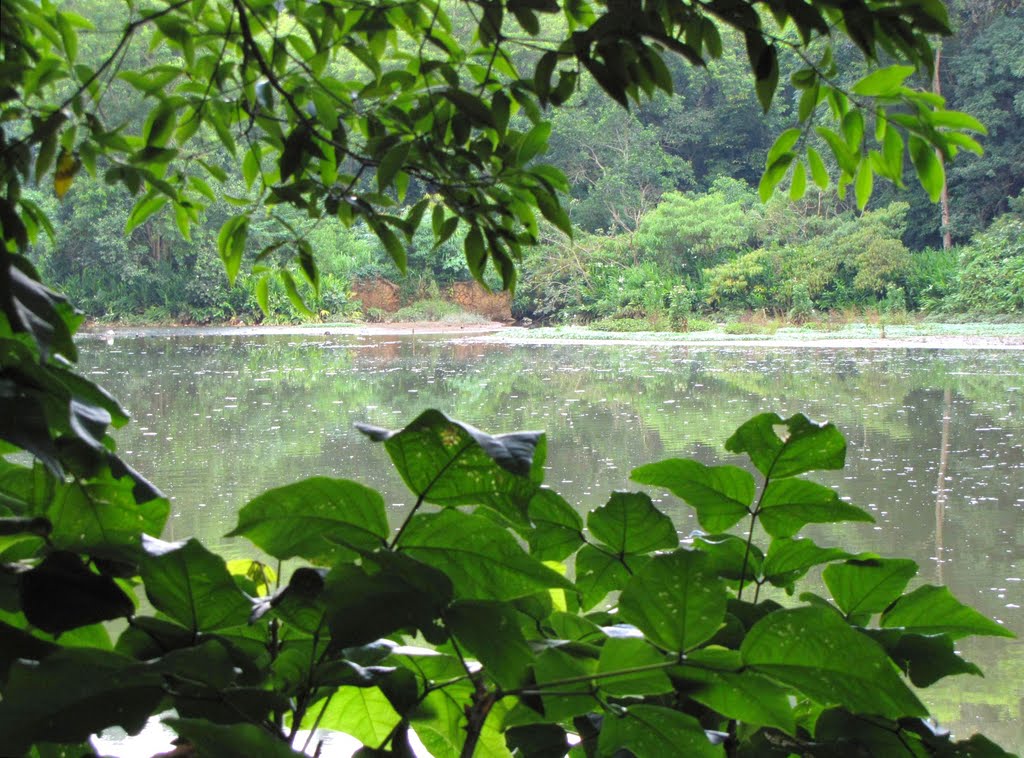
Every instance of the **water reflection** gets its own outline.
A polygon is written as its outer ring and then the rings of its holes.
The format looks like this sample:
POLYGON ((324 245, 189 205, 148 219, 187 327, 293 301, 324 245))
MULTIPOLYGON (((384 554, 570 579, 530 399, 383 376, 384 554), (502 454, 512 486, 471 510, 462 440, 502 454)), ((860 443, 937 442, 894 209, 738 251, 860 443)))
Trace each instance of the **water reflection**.
MULTIPOLYGON (((382 489, 397 521, 410 499, 381 451, 352 430, 356 421, 399 427, 427 407, 436 407, 491 432, 542 427, 550 443, 548 483, 584 510, 599 506, 613 489, 629 488, 632 467, 670 456, 694 456, 707 463, 736 462, 721 446, 734 428, 756 412, 773 410, 785 415, 798 411, 835 421, 849 439, 848 468, 825 479, 874 514, 878 524, 849 527, 842 541, 856 549, 914 557, 921 566, 920 581, 948 583, 955 594, 1021 633, 1024 628, 1024 370, 1020 354, 1009 351, 884 350, 736 347, 564 345, 522 346, 432 337, 173 336, 85 341, 80 365, 124 402, 136 421, 117 435, 125 458, 160 485, 174 500, 168 538, 196 535, 229 554, 242 555, 248 543, 223 540, 241 503, 269 487, 314 474, 350 477, 382 489)), ((926 691, 926 700, 959 732, 983 728, 1008 747, 1024 745, 1024 647, 1019 642, 965 642, 962 652, 988 672, 987 680, 961 676, 945 687, 926 691)), ((684 534, 698 526, 690 511, 661 493, 651 493, 671 511, 684 534)), ((808 532, 821 541, 839 541, 839 529, 821 527, 808 532)))

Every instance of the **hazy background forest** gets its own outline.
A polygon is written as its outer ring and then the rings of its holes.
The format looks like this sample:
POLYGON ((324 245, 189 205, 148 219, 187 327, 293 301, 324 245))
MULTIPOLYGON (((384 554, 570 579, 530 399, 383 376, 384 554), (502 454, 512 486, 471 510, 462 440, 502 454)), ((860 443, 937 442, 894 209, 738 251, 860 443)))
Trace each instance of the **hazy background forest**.
MULTIPOLYGON (((942 43, 939 85, 949 107, 976 115, 988 128, 982 157, 963 153, 947 170, 952 247, 944 248, 941 215, 907 169, 906 189, 878 186, 865 212, 857 212, 855 198, 814 186, 801 201, 791 202, 784 187, 765 205, 756 191, 773 138, 791 124, 801 92, 790 84, 781 90, 769 115, 761 114, 742 44, 727 45, 724 56, 702 71, 679 60, 669 61, 677 96, 660 95, 626 112, 588 81, 566 106, 553 113, 547 161, 565 171, 573 188, 565 203, 577 232, 571 241, 552 227, 541 245, 527 252, 512 309, 514 316, 553 322, 585 322, 612 329, 699 329, 730 314, 753 312, 802 322, 824 314, 924 312, 949 317, 1019 318, 1024 312, 1024 85, 1024 9, 1018 0, 958 0, 948 4, 958 33, 942 43)), ((237 166, 226 152, 195 156, 227 174, 227 193, 202 188, 214 202, 187 239, 177 231, 188 224, 167 207, 136 226, 131 217, 136 198, 102 176, 80 176, 62 203, 40 190, 35 199, 55 219, 56 241, 39 244, 33 252, 44 277, 92 318, 200 322, 261 319, 251 276, 229 286, 216 248, 217 232, 236 206, 247 204, 259 166, 237 166)), ((302 231, 316 253, 322 281, 320 293, 303 292, 314 314, 323 320, 377 319, 385 315, 361 307, 350 291, 356 281, 384 278, 397 284, 409 319, 437 318, 455 307, 441 303, 438 296, 451 282, 469 280, 459 232, 434 251, 428 221, 409 250, 409 274, 402 277, 372 231, 358 223, 349 229, 330 218, 311 220, 285 205, 271 211, 302 231)), ((138 43, 127 51, 121 74, 104 99, 108 120, 141 123, 150 108, 131 72, 160 62, 138 43)), ((64 5, 90 18, 97 31, 82 33, 81 61, 102 60, 123 24, 124 5, 118 0, 75 0, 64 5)), ((250 224, 249 258, 274 242, 269 210, 265 224, 250 224)), ((840 70, 850 84, 865 74, 849 41, 840 70)), ((282 291, 270 293, 271 319, 296 317, 282 291)), ((412 204, 431 192, 414 181, 405 198, 412 204)))

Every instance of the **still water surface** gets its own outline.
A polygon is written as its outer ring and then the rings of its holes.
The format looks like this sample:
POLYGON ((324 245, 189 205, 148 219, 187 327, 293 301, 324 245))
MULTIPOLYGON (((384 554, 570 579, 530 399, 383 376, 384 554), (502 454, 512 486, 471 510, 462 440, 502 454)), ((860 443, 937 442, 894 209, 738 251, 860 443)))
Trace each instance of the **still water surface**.
MULTIPOLYGON (((540 428, 549 434, 548 483, 584 512, 603 503, 612 490, 630 488, 629 472, 635 466, 674 456, 695 457, 709 464, 743 462, 723 450, 723 442, 740 423, 761 411, 832 419, 848 438, 847 469, 818 478, 873 513, 877 524, 818 528, 807 533, 823 543, 913 558, 922 566, 916 582, 947 583, 956 595, 1021 634, 1024 623, 1024 353, 1013 351, 610 345, 508 345, 479 338, 347 336, 205 336, 164 334, 139 337, 83 340, 80 366, 126 405, 135 421, 116 435, 126 458, 172 497, 173 511, 165 538, 196 536, 234 557, 251 553, 247 542, 222 538, 234 525, 237 508, 265 489, 315 474, 352 478, 383 490, 396 525, 411 500, 380 447, 367 442, 352 427, 358 420, 398 428, 430 406, 491 432, 540 428)), ((988 677, 957 677, 924 692, 922 697, 954 732, 965 736, 980 728, 1010 749, 1024 748, 1024 643, 976 639, 963 642, 962 653, 984 669, 988 677)), ((663 492, 651 493, 675 518, 684 536, 698 526, 688 509, 663 492)))

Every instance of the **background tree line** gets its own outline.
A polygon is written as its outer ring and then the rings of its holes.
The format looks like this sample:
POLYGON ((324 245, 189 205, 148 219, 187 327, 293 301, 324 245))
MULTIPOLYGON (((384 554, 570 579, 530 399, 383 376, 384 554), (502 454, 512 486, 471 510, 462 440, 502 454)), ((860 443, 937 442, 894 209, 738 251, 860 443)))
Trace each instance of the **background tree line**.
MULTIPOLYGON (((668 60, 675 96, 659 94, 627 111, 608 98, 593 79, 583 79, 579 92, 552 116, 548 161, 564 171, 571 185, 565 204, 576 232, 572 241, 551 228, 541 245, 528 251, 513 309, 516 316, 556 321, 596 321, 610 328, 697 328, 714 313, 752 309, 802 320, 817 312, 863 307, 889 310, 1020 314, 1024 309, 1024 235, 1021 223, 1024 155, 1024 13, 1017 0, 951 3, 957 34, 943 44, 939 85, 950 106, 976 115, 989 127, 982 156, 963 154, 947 171, 952 249, 942 249, 943 224, 937 207, 909 177, 906 191, 879 186, 865 212, 858 211, 854 197, 815 187, 797 203, 780 193, 766 207, 757 202, 756 188, 774 137, 792 121, 802 92, 791 84, 780 90, 771 113, 762 115, 741 40, 724 38, 724 54, 704 69, 668 60)), ((34 256, 44 275, 91 317, 200 321, 263 318, 256 303, 259 278, 226 282, 217 250, 218 230, 248 196, 253 178, 237 171, 226 152, 218 162, 234 184, 217 195, 185 239, 177 231, 184 223, 167 207, 135 225, 132 216, 137 198, 100 176, 79 176, 63 203, 41 190, 35 200, 55 219, 56 241, 37 244, 34 256)), ((349 295, 353 280, 383 277, 399 283, 407 300, 435 296, 441 286, 472 277, 462 255, 464 230, 435 250, 428 220, 407 248, 411 273, 402 277, 373 230, 360 223, 349 229, 331 217, 311 220, 290 206, 275 206, 276 219, 254 220, 248 231, 249 257, 273 244, 277 220, 283 217, 315 249, 322 283, 319 293, 297 281, 295 294, 276 280, 269 285, 272 315, 293 317, 286 295, 298 294, 317 317, 346 319, 364 316, 349 295)), ((101 58, 124 9, 116 0, 101 0, 84 9, 97 28, 82 34, 81 59, 101 58)), ((111 84, 105 100, 115 119, 142 123, 149 109, 139 89, 123 77, 111 84)), ((840 49, 842 80, 851 84, 866 73, 851 42, 840 49)), ((125 71, 160 62, 138 46, 125 52, 125 71)), ((413 178, 405 201, 410 204, 430 195, 430 189, 413 178)))

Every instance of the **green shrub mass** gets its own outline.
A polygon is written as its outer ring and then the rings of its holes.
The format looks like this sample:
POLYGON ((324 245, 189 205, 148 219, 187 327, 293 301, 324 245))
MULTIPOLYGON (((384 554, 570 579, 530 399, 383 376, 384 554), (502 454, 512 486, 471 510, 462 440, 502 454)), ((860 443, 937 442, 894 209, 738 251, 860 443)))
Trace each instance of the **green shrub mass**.
MULTIPOLYGON (((902 157, 903 143, 878 137, 886 157, 899 147, 897 168, 874 171, 904 181, 910 190, 897 196, 880 187, 864 212, 859 211, 862 188, 813 183, 838 169, 824 140, 810 130, 799 139, 820 157, 796 162, 775 199, 764 208, 754 192, 768 163, 781 153, 774 137, 790 124, 806 85, 782 80, 776 108, 762 116, 758 93, 749 84, 750 62, 737 33, 723 29, 722 50, 703 72, 676 58, 665 61, 673 95, 657 90, 627 111, 606 96, 606 84, 586 75, 572 80, 576 91, 551 117, 546 160, 565 174, 565 217, 552 215, 556 225, 576 230, 573 242, 541 224, 535 249, 524 248, 515 315, 550 322, 583 322, 607 318, 646 318, 675 329, 682 321, 670 293, 683 286, 692 294, 689 312, 761 310, 803 318, 805 290, 815 311, 886 307, 888 289, 900 287, 910 311, 1020 315, 1020 248, 1008 221, 1001 222, 1024 187, 1023 67, 1018 41, 1024 33, 1024 13, 1015 3, 951 3, 952 37, 944 42, 939 81, 949 106, 975 115, 987 126, 982 155, 973 154, 974 142, 957 139, 962 153, 949 165, 950 229, 957 251, 941 251, 941 215, 911 178, 916 166, 902 157)), ((319 212, 283 196, 247 217, 244 257, 258 272, 230 285, 221 272, 219 229, 276 178, 257 144, 239 165, 221 145, 211 150, 204 142, 202 160, 215 163, 224 180, 216 192, 190 179, 201 196, 182 204, 158 203, 151 208, 105 169, 77 176, 62 204, 44 191, 26 188, 24 196, 53 218, 54 238, 40 237, 31 254, 42 274, 92 318, 198 322, 357 318, 361 307, 350 298, 353 281, 383 276, 401 285, 404 306, 418 299, 425 278, 439 287, 478 276, 497 286, 507 271, 471 269, 465 258, 468 224, 447 228, 433 219, 447 201, 419 171, 406 176, 401 205, 388 211, 390 219, 417 209, 402 241, 377 235, 378 220, 319 212), (317 276, 268 277, 283 260, 282 225, 316 258, 317 276), (411 274, 403 276, 394 262, 400 251, 411 274)), ((140 45, 126 49, 121 65, 131 74, 110 80, 103 92, 105 111, 112 120, 146 129, 148 96, 179 60, 162 46, 146 58, 140 45)), ((125 9, 119 0, 70 1, 67 8, 107 29, 123 24, 125 9)), ((82 64, 95 67, 109 51, 101 36, 85 31, 75 51, 82 64)), ((836 49, 845 87, 866 70, 852 50, 836 49)), ((878 125, 851 118, 841 122, 842 137, 851 145, 878 125)), ((341 82, 358 74, 351 56, 329 69, 341 82)), ((535 63, 535 52, 513 50, 510 60, 527 68, 535 63)))

